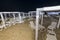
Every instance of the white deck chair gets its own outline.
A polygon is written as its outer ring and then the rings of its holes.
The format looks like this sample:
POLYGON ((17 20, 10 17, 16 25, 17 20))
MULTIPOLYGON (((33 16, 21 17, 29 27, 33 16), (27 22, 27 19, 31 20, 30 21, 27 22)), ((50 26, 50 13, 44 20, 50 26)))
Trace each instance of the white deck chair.
POLYGON ((23 23, 25 21, 23 19, 19 19, 19 17, 16 17, 15 19, 15 23, 23 23))
POLYGON ((49 31, 51 30, 47 31, 49 32, 47 35, 47 36, 46 40, 57 40, 56 35, 57 34, 53 31, 49 31))
POLYGON ((51 29, 53 32, 54 28, 55 30, 56 28, 57 23, 56 22, 52 22, 51 25, 48 26, 48 29, 51 29))
POLYGON ((48 31, 47 30, 48 34, 54 34, 52 35, 56 36, 56 33, 53 31, 49 30, 48 31))
POLYGON ((11 22, 9 21, 5 23, 7 27, 8 26, 11 26, 11 22))
POLYGON ((57 40, 56 36, 48 34, 47 33, 47 37, 46 40, 57 40))
POLYGON ((19 18, 17 16, 15 19, 15 23, 19 23, 19 18))
POLYGON ((14 19, 11 19, 10 21, 12 25, 15 25, 16 24, 14 19))
POLYGON ((56 27, 57 23, 58 22, 52 22, 51 25, 55 27, 56 27))
POLYGON ((30 21, 30 24, 31 28, 36 29, 35 25, 34 25, 33 21, 30 21))
POLYGON ((4 26, 2 25, 0 25, 0 31, 2 31, 4 26))
MULTIPOLYGON (((32 22, 34 21, 30 21, 30 24, 31 28, 36 29, 36 25, 32 22)), ((45 27, 41 25, 39 25, 38 29, 40 30, 41 29, 45 29, 45 27)))
POLYGON ((33 20, 33 18, 29 18, 28 20, 33 20))
POLYGON ((5 25, 9 27, 12 25, 11 22, 12 21, 5 21, 5 25))
POLYGON ((6 26, 2 24, 0 26, 0 31, 1 31, 4 29, 2 28, 6 28, 6 26))

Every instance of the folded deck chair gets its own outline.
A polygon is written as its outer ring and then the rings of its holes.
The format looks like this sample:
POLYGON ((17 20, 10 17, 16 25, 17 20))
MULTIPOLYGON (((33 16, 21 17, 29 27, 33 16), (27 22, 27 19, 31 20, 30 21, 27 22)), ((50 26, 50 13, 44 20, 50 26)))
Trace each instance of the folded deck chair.
MULTIPOLYGON (((36 29, 36 25, 32 22, 34 21, 30 21, 30 24, 31 28, 36 29)), ((43 29, 45 29, 45 27, 41 25, 39 25, 38 30, 43 29)))

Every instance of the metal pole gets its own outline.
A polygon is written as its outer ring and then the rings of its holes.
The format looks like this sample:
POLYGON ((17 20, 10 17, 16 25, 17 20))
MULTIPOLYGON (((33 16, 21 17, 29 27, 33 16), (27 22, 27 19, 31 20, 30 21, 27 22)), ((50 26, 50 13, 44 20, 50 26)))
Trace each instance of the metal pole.
POLYGON ((36 27, 35 34, 36 32, 35 36, 35 40, 38 40, 38 31, 39 19, 39 10, 37 10, 36 13, 36 27))
POLYGON ((25 17, 23 12, 23 19, 25 17))
POLYGON ((15 26, 15 14, 13 12, 14 23, 15 26))
POLYGON ((3 16, 3 15, 4 14, 0 13, 3 25, 5 28, 5 22, 3 16))
POLYGON ((59 28, 60 22, 60 17, 59 15, 59 19, 58 23, 57 28, 59 28))
POLYGON ((19 13, 19 19, 21 24, 21 16, 19 12, 18 15, 19 13))
POLYGON ((5 20, 7 20, 6 13, 4 14, 5 16, 5 20))
POLYGON ((28 13, 29 15, 29 19, 30 17, 30 12, 28 13))
POLYGON ((43 23, 43 12, 41 12, 41 26, 43 23))
POLYGON ((15 14, 13 13, 14 21, 15 19, 15 14))

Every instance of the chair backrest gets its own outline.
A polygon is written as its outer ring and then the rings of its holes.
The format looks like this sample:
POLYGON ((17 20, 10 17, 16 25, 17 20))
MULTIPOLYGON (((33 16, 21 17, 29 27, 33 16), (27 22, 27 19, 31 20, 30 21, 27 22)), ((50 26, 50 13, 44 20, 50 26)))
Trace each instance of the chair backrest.
POLYGON ((57 22, 52 22, 51 25, 48 26, 48 29, 52 29, 52 30, 56 29, 57 22))
POLYGON ((57 23, 58 22, 53 22, 51 23, 52 27, 56 27, 57 23))

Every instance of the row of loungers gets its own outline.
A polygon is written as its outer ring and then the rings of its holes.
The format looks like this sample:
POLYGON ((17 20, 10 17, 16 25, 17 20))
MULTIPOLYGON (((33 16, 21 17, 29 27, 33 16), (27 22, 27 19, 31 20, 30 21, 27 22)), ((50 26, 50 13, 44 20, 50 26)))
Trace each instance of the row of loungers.
MULTIPOLYGON (((1 22, 0 27, 0 31, 2 31, 4 27, 5 28, 6 28, 12 25, 15 25, 17 23, 22 23, 23 21, 23 20, 20 15, 20 12, 4 12, 0 12, 0 18, 1 16, 0 20, 1 22), (11 13, 13 16, 10 18, 11 17, 6 17, 9 16, 5 14, 10 14, 11 13), (18 14, 17 18, 15 15, 13 15, 14 14, 17 13, 18 14), (5 15, 5 16, 3 15, 4 13, 5 15)), ((11 16, 11 15, 10 15, 10 16, 11 16)))

